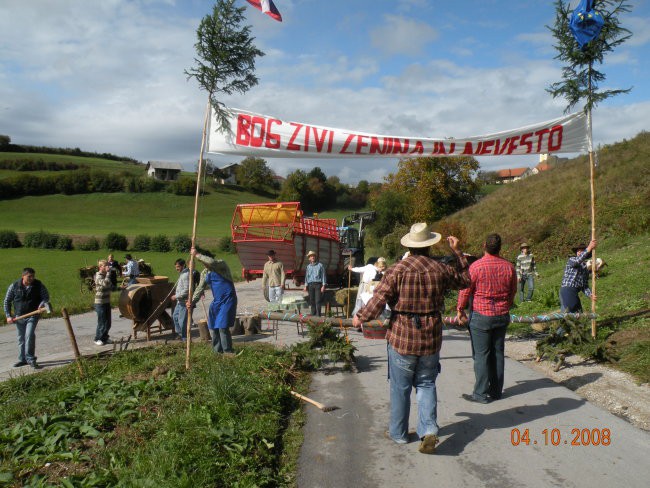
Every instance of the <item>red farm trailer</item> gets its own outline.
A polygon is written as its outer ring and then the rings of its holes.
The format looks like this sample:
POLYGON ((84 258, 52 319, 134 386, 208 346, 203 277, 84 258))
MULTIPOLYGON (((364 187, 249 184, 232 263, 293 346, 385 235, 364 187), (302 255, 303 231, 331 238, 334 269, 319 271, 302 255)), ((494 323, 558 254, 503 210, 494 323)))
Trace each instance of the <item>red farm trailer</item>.
POLYGON ((291 278, 296 286, 304 284, 305 268, 308 263, 307 252, 312 250, 318 253, 319 261, 325 266, 329 285, 338 285, 344 273, 345 256, 339 236, 336 219, 305 218, 298 202, 280 202, 282 203, 242 204, 236 206, 231 225, 232 240, 243 267, 242 275, 245 280, 250 281, 262 276, 268 250, 274 250, 279 261, 283 263, 287 278, 291 278))

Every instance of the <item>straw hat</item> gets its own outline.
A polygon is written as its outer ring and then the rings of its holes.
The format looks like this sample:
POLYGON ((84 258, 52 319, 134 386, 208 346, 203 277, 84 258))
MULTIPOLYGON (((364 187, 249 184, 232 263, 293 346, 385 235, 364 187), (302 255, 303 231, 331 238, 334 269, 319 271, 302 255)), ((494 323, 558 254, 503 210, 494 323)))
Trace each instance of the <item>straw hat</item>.
POLYGON ((314 251, 310 250, 307 254, 307 257, 309 257, 313 255, 313 256, 317 256, 317 253, 314 251))
POLYGON ((428 224, 423 222, 421 223, 417 223, 412 225, 409 233, 402 237, 400 242, 404 246, 410 248, 422 248, 431 246, 440 241, 442 237, 441 234, 435 232, 431 232, 428 224))
POLYGON ((526 248, 530 248, 529 243, 528 245, 525 241, 524 243, 521 243, 520 248, 521 249, 526 248))

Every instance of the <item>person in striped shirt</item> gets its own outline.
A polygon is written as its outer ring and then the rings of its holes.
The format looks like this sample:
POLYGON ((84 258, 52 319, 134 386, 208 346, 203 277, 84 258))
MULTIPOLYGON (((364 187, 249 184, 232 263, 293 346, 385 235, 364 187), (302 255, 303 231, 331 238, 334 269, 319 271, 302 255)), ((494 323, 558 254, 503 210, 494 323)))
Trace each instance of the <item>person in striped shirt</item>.
POLYGON ((533 300, 532 299, 534 288, 534 277, 539 277, 536 267, 536 263, 534 257, 530 252, 530 246, 526 243, 521 243, 520 248, 521 252, 518 256, 516 262, 516 267, 517 279, 519 284, 520 300, 521 302, 533 300), (527 285, 528 289, 525 299, 524 297, 524 291, 527 285))
POLYGON ((489 234, 483 244, 484 256, 469 267, 471 286, 460 291, 457 304, 457 317, 461 323, 467 321, 466 310, 471 296, 473 298, 471 319, 469 323, 469 327, 474 359, 475 383, 473 393, 462 395, 465 400, 480 403, 501 399, 504 380, 504 350, 506 330, 510 322, 509 309, 512 307, 517 290, 517 278, 514 266, 499 255, 501 248, 501 237, 497 234, 489 234))
POLYGON ((109 331, 111 327, 111 311, 110 296, 112 288, 112 282, 109 273, 110 267, 105 259, 98 261, 98 271, 95 275, 94 279, 95 285, 95 295, 94 304, 97 315, 97 324, 94 342, 96 346, 101 346, 112 343, 109 337, 109 331))

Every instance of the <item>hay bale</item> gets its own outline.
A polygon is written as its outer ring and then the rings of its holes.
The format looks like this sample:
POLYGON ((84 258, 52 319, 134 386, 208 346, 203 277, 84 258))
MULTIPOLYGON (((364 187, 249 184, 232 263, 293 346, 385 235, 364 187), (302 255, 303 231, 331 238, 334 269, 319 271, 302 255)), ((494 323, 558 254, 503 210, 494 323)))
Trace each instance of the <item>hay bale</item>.
POLYGON ((355 304, 358 291, 358 287, 351 288, 344 288, 337 291, 335 295, 336 302, 342 306, 344 312, 347 317, 351 316, 355 304), (349 296, 349 302, 347 301, 349 296))

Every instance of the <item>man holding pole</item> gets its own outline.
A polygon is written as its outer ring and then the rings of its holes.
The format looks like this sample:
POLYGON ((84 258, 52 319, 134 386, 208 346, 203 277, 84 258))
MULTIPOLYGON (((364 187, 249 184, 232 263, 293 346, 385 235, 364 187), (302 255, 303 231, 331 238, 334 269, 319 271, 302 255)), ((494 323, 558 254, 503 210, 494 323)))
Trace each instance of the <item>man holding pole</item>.
POLYGON ((20 367, 28 364, 35 369, 41 368, 36 362, 35 349, 35 331, 40 315, 39 311, 44 307, 49 309, 49 294, 47 288, 40 281, 35 279, 35 269, 26 266, 22 273, 22 277, 9 286, 4 301, 4 311, 8 324, 15 323, 18 337, 18 360, 13 367, 20 367), (12 307, 15 314, 12 316, 12 307))

